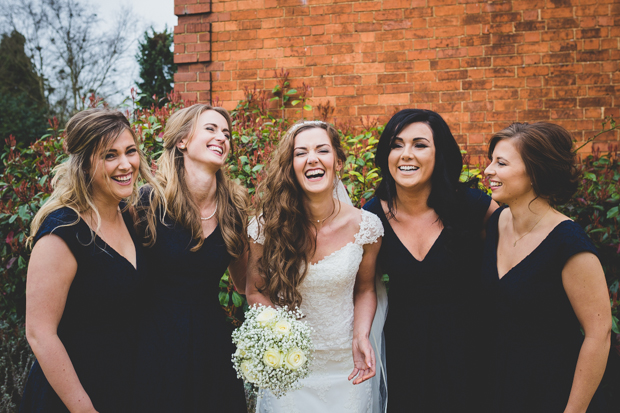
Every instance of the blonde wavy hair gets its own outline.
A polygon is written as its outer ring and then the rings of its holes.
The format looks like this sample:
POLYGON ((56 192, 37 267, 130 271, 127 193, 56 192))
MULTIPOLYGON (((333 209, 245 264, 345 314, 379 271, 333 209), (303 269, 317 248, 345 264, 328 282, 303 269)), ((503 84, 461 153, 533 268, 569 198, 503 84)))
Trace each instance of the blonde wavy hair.
POLYGON ((260 272, 265 282, 261 292, 266 293, 273 303, 280 306, 287 305, 291 308, 300 307, 303 298, 298 290, 307 273, 309 259, 316 251, 316 228, 309 218, 304 199, 304 193, 296 177, 293 165, 295 137, 300 133, 317 127, 326 131, 336 156, 334 170, 338 160, 344 162, 346 157, 341 145, 338 131, 332 126, 322 121, 307 121, 297 123, 290 128, 280 142, 268 167, 265 179, 261 183, 257 192, 260 198, 257 210, 262 213, 260 229, 264 234, 263 254, 258 263, 260 272))
MULTIPOLYGON (((206 111, 212 110, 223 116, 227 120, 228 127, 232 132, 232 124, 231 117, 225 109, 204 104, 196 104, 175 112, 168 120, 163 138, 164 150, 157 162, 156 179, 163 189, 162 197, 156 192, 151 192, 151 205, 166 204, 165 212, 174 222, 192 231, 192 238, 198 242, 190 251, 196 251, 200 249, 204 241, 199 209, 191 195, 185 179, 185 170, 183 152, 176 146, 181 140, 188 137, 192 138, 196 130, 199 116, 206 111)), ((247 225, 248 196, 246 190, 231 180, 224 169, 219 169, 216 174, 216 181, 217 217, 228 252, 234 259, 238 258, 246 251, 248 244, 246 233, 247 225)), ((155 231, 158 216, 152 207, 146 217, 149 230, 145 235, 148 245, 154 245, 157 235, 155 231)))
MULTIPOLYGON (((125 131, 131 133, 140 158, 139 171, 139 176, 159 192, 159 186, 152 176, 147 162, 143 154, 139 149, 137 138, 127 119, 121 112, 102 108, 95 108, 82 111, 74 115, 67 124, 65 130, 66 135, 64 143, 66 151, 69 155, 67 160, 53 169, 54 176, 52 182, 53 192, 35 216, 31 224, 31 232, 28 241, 30 245, 44 220, 54 211, 67 206, 79 215, 90 211, 95 214, 97 225, 95 232, 99 229, 101 222, 101 217, 93 198, 92 187, 92 181, 96 171, 91 171, 95 159, 102 158, 120 135, 125 131)), ((127 208, 131 208, 137 204, 139 198, 138 183, 139 179, 135 179, 132 194, 127 200, 127 208)), ((68 225, 75 225, 79 219, 68 225)))

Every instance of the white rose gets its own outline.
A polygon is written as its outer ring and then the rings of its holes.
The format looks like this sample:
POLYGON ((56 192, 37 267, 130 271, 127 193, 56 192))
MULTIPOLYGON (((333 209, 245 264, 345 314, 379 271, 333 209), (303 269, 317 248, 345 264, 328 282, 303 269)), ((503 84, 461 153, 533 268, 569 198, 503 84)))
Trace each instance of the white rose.
POLYGON ((282 365, 283 359, 283 354, 279 350, 274 348, 270 348, 265 352, 263 356, 263 360, 266 365, 271 367, 278 368, 282 365))
POLYGON ((247 381, 251 383, 256 383, 257 379, 253 372, 251 371, 251 367, 250 362, 246 360, 241 363, 240 367, 243 374, 247 381))
POLYGON ((286 355, 285 359, 285 363, 286 367, 290 369, 295 370, 303 366, 307 359, 304 353, 298 348, 295 348, 286 355))
POLYGON ((291 325, 288 321, 284 320, 281 320, 276 323, 274 327, 274 331, 283 335, 290 335, 291 325))
POLYGON ((264 326, 272 322, 276 318, 277 314, 277 310, 271 307, 268 307, 262 311, 257 317, 256 320, 263 326, 264 326))

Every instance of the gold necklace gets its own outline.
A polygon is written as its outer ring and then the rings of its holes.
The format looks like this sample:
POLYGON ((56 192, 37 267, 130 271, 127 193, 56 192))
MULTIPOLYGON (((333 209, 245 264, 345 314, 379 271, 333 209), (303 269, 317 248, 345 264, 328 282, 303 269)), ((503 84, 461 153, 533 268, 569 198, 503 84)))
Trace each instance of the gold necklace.
MULTIPOLYGON (((516 247, 517 242, 530 233, 538 224, 544 217, 546 214, 551 208, 550 206, 549 208, 541 217, 535 224, 532 228, 516 240, 514 242, 513 247, 516 247)), ((513 225, 513 232, 517 233, 516 232, 514 228, 514 223, 513 225)))
POLYGON ((333 215, 333 214, 335 210, 335 205, 334 203, 333 208, 330 214, 326 217, 320 220, 316 220, 317 224, 319 224, 323 222, 333 215))

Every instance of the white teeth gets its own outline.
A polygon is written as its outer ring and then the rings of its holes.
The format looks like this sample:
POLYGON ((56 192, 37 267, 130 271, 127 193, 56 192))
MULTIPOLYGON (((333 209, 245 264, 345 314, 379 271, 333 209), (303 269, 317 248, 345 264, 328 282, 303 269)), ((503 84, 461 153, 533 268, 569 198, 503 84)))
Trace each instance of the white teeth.
POLYGON ((502 183, 498 182, 490 181, 490 187, 498 187, 503 185, 502 183))
POLYGON ((322 176, 323 176, 325 172, 321 170, 310 170, 312 171, 308 171, 306 174, 307 177, 322 176))
POLYGON ((113 179, 120 182, 127 182, 131 180, 131 174, 129 174, 124 176, 120 176, 112 177, 112 179, 113 179))
POLYGON ((223 154, 223 149, 217 146, 208 146, 208 150, 209 149, 215 152, 216 152, 221 155, 223 154))
POLYGON ((419 169, 419 167, 411 166, 401 166, 397 169, 404 171, 410 171, 419 169))

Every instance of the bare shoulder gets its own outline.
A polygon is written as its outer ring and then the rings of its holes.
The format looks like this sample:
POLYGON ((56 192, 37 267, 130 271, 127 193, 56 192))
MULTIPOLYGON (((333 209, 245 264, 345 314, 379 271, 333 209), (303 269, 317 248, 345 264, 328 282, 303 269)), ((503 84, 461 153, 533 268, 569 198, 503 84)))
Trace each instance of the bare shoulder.
POLYGON ((340 214, 342 218, 343 225, 350 226, 359 226, 362 220, 362 210, 355 207, 346 203, 340 202, 340 214))

